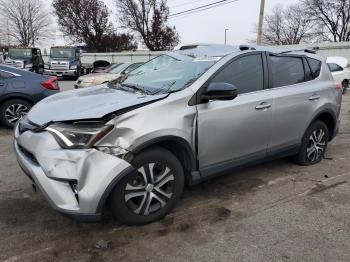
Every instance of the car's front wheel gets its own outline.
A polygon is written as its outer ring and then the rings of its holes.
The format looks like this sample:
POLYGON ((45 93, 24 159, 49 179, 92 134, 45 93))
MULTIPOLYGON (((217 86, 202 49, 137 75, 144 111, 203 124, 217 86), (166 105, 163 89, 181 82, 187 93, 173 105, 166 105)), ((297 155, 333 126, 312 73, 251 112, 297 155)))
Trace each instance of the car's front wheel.
POLYGON ((122 223, 130 225, 137 225, 146 224, 157 220, 165 216, 173 208, 180 198, 182 194, 184 186, 184 174, 182 165, 176 157, 169 151, 161 148, 155 148, 143 152, 135 157, 131 164, 135 167, 135 171, 129 174, 122 179, 113 190, 110 198, 111 206, 114 216, 122 223))
POLYGON ((327 148, 329 137, 329 131, 327 125, 322 121, 317 120, 310 125, 303 138, 301 147, 299 153, 296 157, 297 164, 305 165, 312 165, 320 162, 323 158, 327 148))
POLYGON ((17 122, 17 121, 21 119, 25 114, 27 114, 32 106, 30 103, 24 100, 20 99, 11 99, 13 100, 6 101, 0 108, 0 122, 1 122, 12 129, 17 122))

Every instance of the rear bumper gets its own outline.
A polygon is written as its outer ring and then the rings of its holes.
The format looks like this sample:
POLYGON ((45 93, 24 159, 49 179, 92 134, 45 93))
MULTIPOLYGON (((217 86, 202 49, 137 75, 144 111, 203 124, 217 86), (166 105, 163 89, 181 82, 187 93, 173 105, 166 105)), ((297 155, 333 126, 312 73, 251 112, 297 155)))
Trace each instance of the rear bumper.
POLYGON ((94 149, 80 150, 69 150, 61 149, 52 135, 47 132, 35 133, 31 131, 26 131, 19 135, 18 124, 15 131, 14 147, 18 162, 23 171, 32 181, 47 200, 53 209, 77 220, 90 222, 99 220, 101 216, 103 204, 107 197, 105 192, 109 193, 111 187, 122 174, 129 171, 131 167, 129 163, 121 159, 104 153, 94 149), (72 184, 76 185, 74 190, 72 184))
POLYGON ((45 69, 44 72, 44 74, 54 76, 77 76, 77 71, 75 70, 62 70, 56 69, 58 70, 51 69, 53 70, 49 69, 51 70, 48 69, 45 69))

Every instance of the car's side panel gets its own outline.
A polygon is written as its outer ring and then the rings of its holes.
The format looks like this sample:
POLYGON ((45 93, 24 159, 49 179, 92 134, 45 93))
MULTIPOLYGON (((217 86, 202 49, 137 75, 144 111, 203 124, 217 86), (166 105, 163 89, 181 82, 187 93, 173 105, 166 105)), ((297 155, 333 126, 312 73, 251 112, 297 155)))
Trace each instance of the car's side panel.
POLYGON ((281 87, 272 89, 274 100, 274 106, 272 122, 273 122, 273 131, 269 145, 269 151, 273 151, 280 150, 287 147, 300 144, 303 136, 306 130, 310 124, 316 113, 327 109, 332 110, 336 110, 335 105, 336 100, 334 95, 335 87, 334 82, 330 79, 329 72, 324 68, 326 64, 323 64, 320 76, 314 80, 301 83, 294 85, 281 87))

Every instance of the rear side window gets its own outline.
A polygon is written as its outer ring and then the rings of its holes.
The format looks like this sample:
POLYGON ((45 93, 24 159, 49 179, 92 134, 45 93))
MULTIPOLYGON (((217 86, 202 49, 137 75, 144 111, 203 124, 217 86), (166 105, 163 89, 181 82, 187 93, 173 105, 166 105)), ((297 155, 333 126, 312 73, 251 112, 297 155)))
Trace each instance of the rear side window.
POLYGON ((321 68, 321 63, 322 65, 321 61, 320 61, 316 59, 311 58, 307 58, 308 63, 311 69, 312 75, 313 75, 313 79, 317 78, 320 74, 321 68))
POLYGON ((343 68, 338 65, 334 63, 327 63, 328 66, 331 72, 336 72, 343 71, 343 68))
POLYGON ((263 65, 262 58, 261 54, 252 54, 254 55, 249 55, 239 58, 228 65, 213 78, 211 82, 223 82, 233 84, 238 89, 238 93, 241 94, 253 92, 263 89, 264 80, 263 71, 263 65))
POLYGON ((297 84, 305 81, 305 75, 303 63, 302 59, 298 57, 282 56, 270 56, 271 65, 272 69, 273 87, 279 87, 297 84))

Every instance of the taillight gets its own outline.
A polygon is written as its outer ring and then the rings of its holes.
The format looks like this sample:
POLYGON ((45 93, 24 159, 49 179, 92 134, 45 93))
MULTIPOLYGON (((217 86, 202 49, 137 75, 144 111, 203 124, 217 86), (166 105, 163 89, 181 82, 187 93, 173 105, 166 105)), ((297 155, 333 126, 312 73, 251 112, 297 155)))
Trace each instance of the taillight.
POLYGON ((52 90, 60 90, 59 86, 58 85, 57 77, 50 77, 50 78, 45 80, 41 82, 41 85, 45 88, 52 90))
POLYGON ((340 90, 342 89, 342 84, 340 83, 336 83, 335 89, 340 90))

